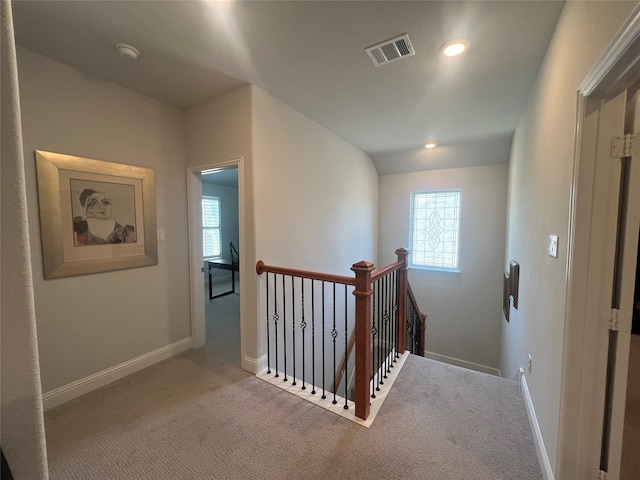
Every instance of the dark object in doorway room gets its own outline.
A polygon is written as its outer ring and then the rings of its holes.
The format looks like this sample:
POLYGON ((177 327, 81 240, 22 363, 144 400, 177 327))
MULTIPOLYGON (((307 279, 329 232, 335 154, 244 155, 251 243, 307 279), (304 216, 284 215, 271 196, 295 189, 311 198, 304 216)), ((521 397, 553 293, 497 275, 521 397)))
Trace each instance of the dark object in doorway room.
POLYGON ((14 477, 13 477, 8 464, 4 455, 1 449, 0 448, 1 466, 0 477, 4 480, 13 480, 14 477))

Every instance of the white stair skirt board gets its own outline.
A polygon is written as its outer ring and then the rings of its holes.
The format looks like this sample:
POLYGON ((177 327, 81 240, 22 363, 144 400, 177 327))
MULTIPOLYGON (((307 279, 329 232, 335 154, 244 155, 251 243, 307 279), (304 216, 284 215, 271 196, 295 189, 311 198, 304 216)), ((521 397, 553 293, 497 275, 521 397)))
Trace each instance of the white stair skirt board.
POLYGON ((460 367, 465 368, 479 372, 501 377, 501 372, 499 369, 455 358, 431 352, 425 351, 425 357, 434 360, 460 367))
POLYGON ((554 480, 554 476, 546 450, 543 439, 534 408, 526 380, 523 368, 519 368, 521 388, 528 417, 531 428, 538 457, 544 480, 554 480))
POLYGON ((296 386, 292 385, 293 376, 288 376, 288 382, 283 382, 284 372, 277 372, 281 376, 275 379, 275 371, 268 375, 266 368, 255 376, 269 383, 345 418, 365 427, 369 428, 372 424, 394 382, 410 353, 407 350, 404 354, 400 355, 393 368, 385 380, 384 387, 380 392, 376 392, 376 398, 371 399, 370 413, 367 419, 363 420, 355 416, 355 402, 347 400, 348 409, 344 409, 345 402, 343 397, 336 395, 337 404, 332 404, 334 394, 325 389, 326 398, 322 400, 322 389, 317 387, 313 387, 310 383, 306 383, 306 390, 301 390, 302 384, 300 379, 296 378, 296 386), (311 394, 312 389, 316 391, 316 394, 311 394))
POLYGON ((48 392, 43 395, 43 408, 47 410, 57 406, 95 390, 173 356, 192 348, 192 336, 181 340, 147 353, 123 363, 68 384, 48 392))

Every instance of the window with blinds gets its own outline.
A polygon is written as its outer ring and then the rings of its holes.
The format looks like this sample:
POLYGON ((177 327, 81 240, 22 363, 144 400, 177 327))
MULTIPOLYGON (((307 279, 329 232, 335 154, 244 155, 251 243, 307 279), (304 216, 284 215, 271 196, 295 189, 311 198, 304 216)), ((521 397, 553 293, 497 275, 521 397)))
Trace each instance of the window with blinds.
POLYGON ((202 197, 202 205, 203 245, 203 257, 221 257, 221 242, 220 219, 220 199, 216 197, 202 197))
POLYGON ((411 267, 452 272, 459 272, 459 252, 460 208, 461 190, 447 190, 445 191, 429 191, 412 193, 411 200, 410 263, 411 267))

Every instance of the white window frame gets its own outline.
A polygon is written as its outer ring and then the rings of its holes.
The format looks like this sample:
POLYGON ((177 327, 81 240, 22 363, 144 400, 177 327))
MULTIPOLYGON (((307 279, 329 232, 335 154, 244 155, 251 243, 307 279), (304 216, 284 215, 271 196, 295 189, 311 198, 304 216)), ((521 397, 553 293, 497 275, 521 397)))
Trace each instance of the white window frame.
MULTIPOLYGON (((411 252, 409 256, 409 268, 423 270, 451 273, 460 273, 460 233, 461 203, 462 193, 461 189, 450 189, 446 190, 428 190, 411 192, 410 201, 410 218, 409 247, 411 252), (416 220, 414 217, 416 213, 415 208, 416 197, 419 195, 432 194, 450 194, 457 193, 457 204, 455 207, 455 213, 453 218, 448 218, 449 222, 454 222, 453 229, 453 234, 454 238, 448 242, 453 244, 454 252, 448 252, 454 256, 454 260, 449 266, 443 266, 425 262, 419 263, 415 263, 416 255, 414 255, 418 248, 415 232, 416 228, 416 220)), ((426 237, 426 227, 423 232, 426 237)))
POLYGON ((222 258, 222 240, 221 223, 222 210, 221 201, 219 197, 207 195, 202 195, 202 210, 203 214, 202 225, 202 241, 203 255, 204 259, 222 258), (213 200, 217 201, 218 207, 218 226, 209 226, 205 225, 204 218, 204 204, 206 200, 213 200), (205 251, 205 245, 204 241, 205 235, 205 231, 209 231, 207 230, 218 231, 219 247, 219 251, 217 255, 207 255, 205 251))

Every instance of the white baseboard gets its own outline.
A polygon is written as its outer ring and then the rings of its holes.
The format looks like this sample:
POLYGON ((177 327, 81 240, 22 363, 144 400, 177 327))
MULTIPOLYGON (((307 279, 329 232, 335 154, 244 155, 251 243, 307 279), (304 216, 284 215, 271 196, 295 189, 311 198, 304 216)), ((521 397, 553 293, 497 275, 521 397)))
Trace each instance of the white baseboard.
POLYGON ((173 356, 192 348, 192 337, 188 337, 184 339, 140 356, 123 363, 47 392, 43 396, 43 404, 45 411, 95 390, 173 356))
POLYGON ((521 388, 528 416, 540 465, 543 475, 544 480, 554 480, 554 476, 544 443, 543 439, 534 408, 524 373, 524 369, 519 368, 521 388))
POLYGON ((257 374, 267 369, 267 355, 265 354, 258 359, 246 356, 242 358, 241 367, 242 369, 251 373, 257 374))
POLYGON ((431 352, 425 352, 425 357, 434 360, 438 361, 452 365, 492 375, 501 377, 501 372, 499 369, 451 357, 431 352))

